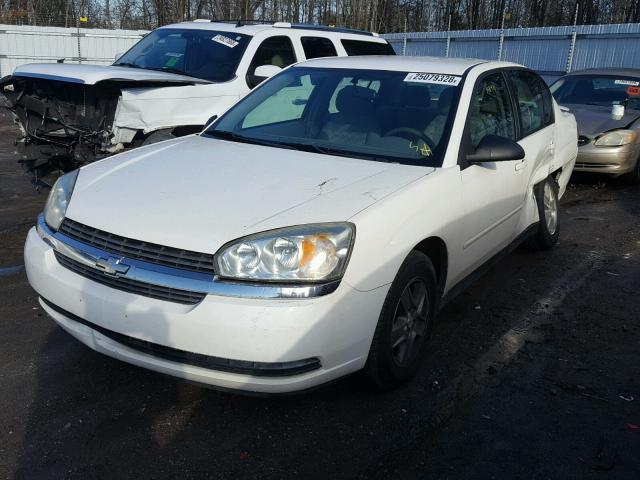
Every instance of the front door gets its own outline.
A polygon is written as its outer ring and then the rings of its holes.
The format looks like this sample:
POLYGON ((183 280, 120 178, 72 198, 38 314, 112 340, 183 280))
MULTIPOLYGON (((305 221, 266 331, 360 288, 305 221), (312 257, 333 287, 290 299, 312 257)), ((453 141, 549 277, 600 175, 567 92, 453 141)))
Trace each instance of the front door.
MULTIPOLYGON (((465 273, 469 273, 510 243, 514 239, 523 204, 526 179, 517 159, 513 161, 491 162, 463 166, 461 173, 462 194, 465 207, 465 222, 462 255, 466 269, 465 273)), ((463 142, 473 151, 486 135, 496 135, 517 141, 516 114, 506 79, 501 70, 486 75, 478 79, 473 91, 463 142)))

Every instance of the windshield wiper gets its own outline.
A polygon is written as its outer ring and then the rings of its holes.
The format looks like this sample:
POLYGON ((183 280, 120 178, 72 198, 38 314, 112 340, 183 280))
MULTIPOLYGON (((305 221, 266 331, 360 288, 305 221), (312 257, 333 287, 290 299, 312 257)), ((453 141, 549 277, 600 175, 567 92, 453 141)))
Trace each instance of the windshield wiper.
POLYGON ((243 136, 230 131, 216 130, 202 132, 203 134, 217 138, 234 141, 242 143, 247 143, 273 147, 297 150, 307 152, 332 155, 391 163, 399 161, 387 158, 361 152, 357 152, 321 146, 309 143, 287 142, 282 142, 272 141, 243 136))
POLYGON ((144 68, 136 64, 127 62, 123 62, 121 63, 117 63, 113 65, 116 66, 120 66, 124 67, 137 68, 139 69, 144 68))
POLYGON ((187 76, 197 78, 179 69, 178 69, 171 67, 141 67, 149 70, 166 72, 187 76))
POLYGON ((280 146, 308 152, 356 158, 392 163, 393 161, 387 158, 363 152, 357 152, 348 150, 338 149, 307 143, 294 143, 284 142, 282 143, 278 143, 273 146, 280 146))
POLYGON ((276 142, 271 142, 264 140, 248 137, 229 131, 221 130, 208 130, 202 133, 208 136, 221 139, 235 141, 241 143, 246 143, 267 146, 280 146, 280 144, 276 142))

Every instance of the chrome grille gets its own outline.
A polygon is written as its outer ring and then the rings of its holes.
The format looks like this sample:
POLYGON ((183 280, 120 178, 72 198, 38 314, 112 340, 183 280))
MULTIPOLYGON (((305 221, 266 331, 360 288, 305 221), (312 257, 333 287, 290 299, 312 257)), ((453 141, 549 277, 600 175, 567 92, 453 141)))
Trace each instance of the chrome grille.
POLYGON ((581 135, 578 138, 578 146, 582 146, 587 144, 591 141, 590 140, 588 137, 581 135))
POLYGON ((84 277, 107 286, 120 290, 156 299, 185 304, 196 304, 203 300, 206 295, 205 293, 182 290, 150 284, 121 277, 110 276, 100 271, 84 265, 69 258, 54 250, 55 257, 62 266, 84 277))
POLYGON ((63 222, 59 230, 63 234, 80 242, 111 253, 129 258, 176 268, 205 273, 213 275, 214 271, 213 255, 174 248, 124 237, 110 233, 88 226, 67 218, 63 222))

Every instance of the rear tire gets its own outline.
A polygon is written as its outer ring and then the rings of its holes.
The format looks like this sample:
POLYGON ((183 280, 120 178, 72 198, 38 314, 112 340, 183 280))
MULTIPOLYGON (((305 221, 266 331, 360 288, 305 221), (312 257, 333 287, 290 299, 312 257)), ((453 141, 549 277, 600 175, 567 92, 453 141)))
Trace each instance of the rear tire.
POLYGON ((539 219, 538 227, 533 236, 527 242, 528 247, 538 250, 547 250, 553 248, 558 241, 560 229, 559 220, 559 205, 558 194, 559 188, 553 177, 546 177, 548 178, 534 187, 534 194, 536 201, 539 214, 539 219))
POLYGON ((435 270, 429 258, 421 252, 412 251, 402 264, 389 290, 380 315, 364 371, 369 381, 379 389, 391 389, 397 387, 411 379, 416 373, 422 362, 429 342, 439 299, 435 270))

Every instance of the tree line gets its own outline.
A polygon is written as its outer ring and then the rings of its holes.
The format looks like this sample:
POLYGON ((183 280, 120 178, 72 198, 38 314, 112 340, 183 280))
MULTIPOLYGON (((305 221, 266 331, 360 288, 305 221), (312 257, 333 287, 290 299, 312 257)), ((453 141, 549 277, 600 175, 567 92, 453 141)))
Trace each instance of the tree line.
POLYGON ((640 0, 0 0, 0 24, 12 24, 131 29, 150 29, 171 23, 201 18, 216 19, 235 19, 313 23, 369 30, 378 32, 431 31, 500 28, 504 24, 504 28, 551 26, 573 24, 577 10, 577 24, 599 24, 640 22, 640 0))

